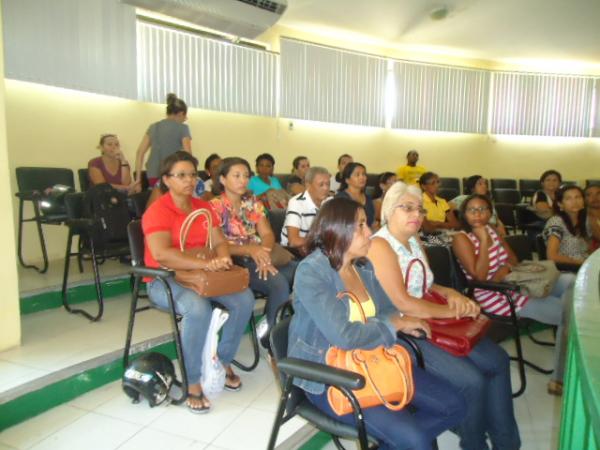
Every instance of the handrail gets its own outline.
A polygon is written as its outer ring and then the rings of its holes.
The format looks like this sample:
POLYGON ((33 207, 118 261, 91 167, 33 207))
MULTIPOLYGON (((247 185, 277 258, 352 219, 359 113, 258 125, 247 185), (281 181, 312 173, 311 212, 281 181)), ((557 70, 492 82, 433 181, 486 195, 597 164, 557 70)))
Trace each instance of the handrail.
POLYGON ((574 293, 573 313, 571 317, 565 383, 566 388, 563 402, 559 446, 560 450, 585 449, 600 449, 600 250, 596 250, 588 259, 578 272, 574 293))

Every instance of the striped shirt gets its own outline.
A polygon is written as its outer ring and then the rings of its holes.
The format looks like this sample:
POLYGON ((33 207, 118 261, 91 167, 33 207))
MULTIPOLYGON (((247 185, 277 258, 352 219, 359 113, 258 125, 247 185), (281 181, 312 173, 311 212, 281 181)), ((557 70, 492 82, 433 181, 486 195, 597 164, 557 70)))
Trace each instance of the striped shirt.
POLYGON ((281 233, 281 245, 286 246, 288 245, 288 235, 287 226, 299 229, 299 236, 304 237, 307 235, 311 225, 315 218, 319 210, 310 196, 307 190, 291 198, 288 203, 285 220, 281 233))
MULTIPOLYGON (((504 316, 510 316, 510 308, 509 304, 506 300, 505 295, 496 291, 480 289, 474 289, 474 296, 476 300, 487 313, 504 316)), ((489 263, 488 272, 486 280, 491 280, 496 273, 508 260, 508 253, 500 241, 496 232, 490 226, 486 226, 487 231, 491 238, 492 242, 488 250, 488 257, 489 263)), ((510 295, 515 305, 516 312, 518 311, 528 302, 528 297, 513 290, 510 295)), ((473 232, 467 233, 463 231, 471 241, 475 249, 475 256, 479 255, 480 251, 480 242, 473 232)), ((474 279, 461 264, 461 268, 468 280, 474 279)))

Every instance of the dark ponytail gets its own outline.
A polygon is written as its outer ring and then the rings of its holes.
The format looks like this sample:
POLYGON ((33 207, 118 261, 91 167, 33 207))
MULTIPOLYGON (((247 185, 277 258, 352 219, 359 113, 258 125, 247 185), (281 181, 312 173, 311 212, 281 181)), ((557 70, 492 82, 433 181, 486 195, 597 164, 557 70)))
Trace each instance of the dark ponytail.
POLYGON ((187 115, 187 106, 185 102, 177 97, 175 93, 168 93, 166 103, 167 103, 166 114, 169 115, 174 115, 182 112, 187 115))

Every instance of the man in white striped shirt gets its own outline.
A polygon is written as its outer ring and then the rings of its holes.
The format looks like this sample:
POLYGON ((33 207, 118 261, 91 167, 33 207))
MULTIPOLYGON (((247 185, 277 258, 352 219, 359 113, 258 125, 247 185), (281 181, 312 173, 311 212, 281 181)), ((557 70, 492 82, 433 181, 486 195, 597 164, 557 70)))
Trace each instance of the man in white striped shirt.
POLYGON ((330 175, 326 168, 320 167, 311 167, 305 175, 305 182, 306 190, 290 199, 287 207, 285 220, 281 234, 281 245, 297 248, 302 254, 305 241, 305 236, 307 235, 311 225, 315 218, 321 205, 329 197, 330 183, 330 175))

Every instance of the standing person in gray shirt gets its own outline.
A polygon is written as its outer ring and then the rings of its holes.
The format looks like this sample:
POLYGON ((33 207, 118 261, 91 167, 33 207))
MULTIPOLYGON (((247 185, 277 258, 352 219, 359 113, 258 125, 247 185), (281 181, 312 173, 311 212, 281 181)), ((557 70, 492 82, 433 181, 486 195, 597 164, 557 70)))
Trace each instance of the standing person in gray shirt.
MULTIPOLYGON (((141 191, 141 175, 142 167, 146 153, 151 148, 150 155, 146 164, 147 174, 150 187, 154 187, 159 180, 159 170, 160 164, 165 158, 178 151, 183 150, 191 153, 191 137, 188 125, 184 124, 187 119, 187 106, 185 102, 172 93, 167 95, 166 118, 158 122, 151 124, 143 137, 136 154, 135 174, 138 185, 137 192, 141 191)), ((152 198, 156 197, 153 192, 152 198)))

